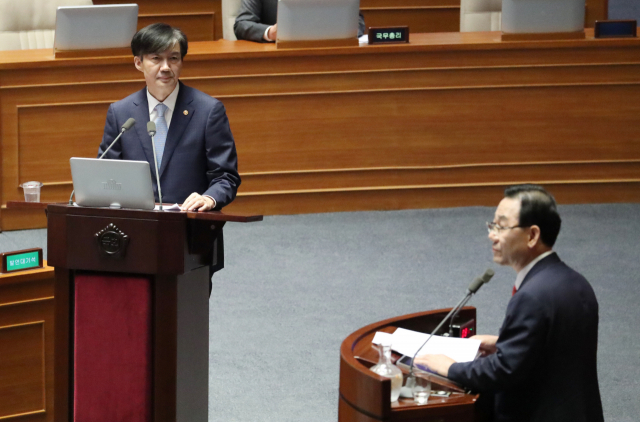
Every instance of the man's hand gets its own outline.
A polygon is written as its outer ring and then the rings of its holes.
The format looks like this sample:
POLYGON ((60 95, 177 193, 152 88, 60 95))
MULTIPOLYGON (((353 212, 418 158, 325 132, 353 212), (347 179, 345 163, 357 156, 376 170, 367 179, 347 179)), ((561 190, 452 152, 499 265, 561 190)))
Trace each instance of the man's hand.
POLYGON ((496 352, 496 344, 499 336, 489 335, 476 335, 471 337, 471 339, 480 340, 481 342, 480 348, 480 352, 482 356, 486 356, 492 354, 496 352))
POLYGON ((276 41, 277 37, 277 22, 276 24, 268 28, 267 35, 269 41, 276 41))
POLYGON ((426 366, 429 370, 438 374, 439 375, 447 377, 450 366, 455 362, 454 360, 445 355, 440 354, 432 355, 428 354, 420 356, 415 359, 415 364, 420 364, 426 366))
POLYGON ((180 208, 183 211, 192 211, 196 210, 200 212, 212 210, 215 206, 215 203, 213 199, 207 196, 203 196, 195 192, 194 192, 183 203, 180 208))

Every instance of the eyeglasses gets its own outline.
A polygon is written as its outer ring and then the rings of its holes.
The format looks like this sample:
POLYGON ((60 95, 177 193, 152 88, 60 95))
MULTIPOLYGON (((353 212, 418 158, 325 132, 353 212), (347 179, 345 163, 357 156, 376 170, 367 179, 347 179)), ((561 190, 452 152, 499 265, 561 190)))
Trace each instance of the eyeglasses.
POLYGON ((510 227, 505 227, 501 226, 497 223, 493 222, 487 222, 486 225, 487 225, 487 229, 489 234, 494 233, 498 234, 503 231, 518 228, 522 228, 531 227, 529 226, 524 226, 518 225, 510 227))

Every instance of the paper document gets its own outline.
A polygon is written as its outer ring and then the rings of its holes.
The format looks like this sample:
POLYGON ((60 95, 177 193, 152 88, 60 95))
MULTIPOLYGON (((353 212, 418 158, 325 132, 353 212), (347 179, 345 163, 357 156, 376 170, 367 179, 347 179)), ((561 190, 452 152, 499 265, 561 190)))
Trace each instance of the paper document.
MULTIPOLYGON (((168 206, 163 204, 163 211, 180 211, 180 206, 176 203, 172 205, 170 205, 168 206)), ((159 205, 155 205, 154 210, 158 211, 159 209, 159 205)))
MULTIPOLYGON (((434 335, 421 350, 418 356, 429 354, 443 354, 458 362, 466 362, 474 360, 477 355, 481 342, 478 340, 449 337, 436 336, 434 335)), ((404 355, 413 356, 429 336, 428 334, 418 332, 401 328, 398 328, 392 335, 392 350, 404 355)), ((376 340, 378 332, 372 343, 378 344, 376 340)))

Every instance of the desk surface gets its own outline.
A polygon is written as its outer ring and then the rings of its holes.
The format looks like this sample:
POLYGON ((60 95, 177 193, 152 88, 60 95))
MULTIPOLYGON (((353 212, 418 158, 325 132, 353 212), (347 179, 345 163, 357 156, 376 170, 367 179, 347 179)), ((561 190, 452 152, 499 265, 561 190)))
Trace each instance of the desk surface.
MULTIPOLYGON (((231 213, 271 214, 480 205, 496 205, 506 183, 533 182, 548 184, 561 203, 639 201, 640 197, 640 148, 634 128, 640 126, 640 39, 594 39, 591 29, 584 40, 502 42, 498 32, 412 34, 410 44, 311 49, 278 50, 273 44, 222 41, 192 42, 181 77, 184 82, 221 100, 225 105, 238 150, 239 168, 243 180, 237 200, 224 210, 231 213)), ((70 156, 96 156, 108 105, 144 87, 143 79, 127 53, 113 56, 55 59, 50 50, 5 52, 0 59, 1 204, 23 198, 19 184, 31 180, 43 181, 42 202, 65 202, 72 188, 68 162, 70 156)), ((0 229, 44 227, 44 215, 12 211, 0 208, 0 229)))
MULTIPOLYGON (((578 40, 542 41, 501 41, 501 32, 457 32, 420 34, 411 34, 409 44, 391 44, 370 46, 364 43, 357 47, 340 47, 305 49, 277 49, 273 43, 256 43, 245 41, 229 41, 225 40, 192 42, 185 60, 185 67, 190 61, 297 57, 364 54, 362 55, 395 54, 406 52, 431 52, 446 51, 503 50, 562 49, 616 47, 627 47, 640 46, 640 38, 593 38, 593 29, 586 29, 586 38, 578 40)), ((0 70, 46 67, 74 67, 79 64, 86 65, 132 63, 132 59, 127 50, 115 55, 99 57, 90 51, 78 58, 55 58, 51 49, 5 51, 0 59, 0 70)), ((7 82, 0 81, 3 86, 7 82)))

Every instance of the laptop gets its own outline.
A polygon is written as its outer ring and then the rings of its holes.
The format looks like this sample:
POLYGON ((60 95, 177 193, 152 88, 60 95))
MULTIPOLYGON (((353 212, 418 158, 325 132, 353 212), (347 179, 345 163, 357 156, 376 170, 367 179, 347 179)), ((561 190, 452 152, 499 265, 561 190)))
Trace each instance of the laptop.
POLYGON ((122 208, 146 210, 154 209, 155 202, 149 163, 145 161, 113 160, 82 158, 72 157, 70 163, 76 202, 78 206, 97 207, 122 208))
POLYGON ((278 41, 307 41, 357 38, 360 0, 279 0, 277 13, 278 41))
POLYGON ((74 6, 62 6, 57 8, 54 42, 54 50, 76 50, 114 48, 129 47, 137 28, 138 4, 115 4, 113 5, 74 6))

